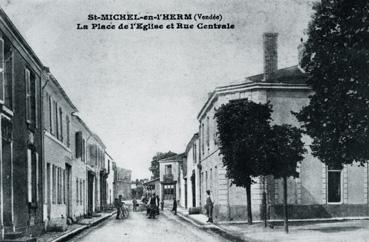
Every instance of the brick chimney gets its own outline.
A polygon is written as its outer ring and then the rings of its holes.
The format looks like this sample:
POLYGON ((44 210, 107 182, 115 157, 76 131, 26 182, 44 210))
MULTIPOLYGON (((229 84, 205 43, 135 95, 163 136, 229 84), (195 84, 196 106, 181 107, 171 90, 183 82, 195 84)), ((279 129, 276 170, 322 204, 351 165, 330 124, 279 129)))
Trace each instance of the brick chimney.
POLYGON ((277 42, 278 38, 278 33, 274 33, 268 32, 263 34, 263 38, 264 56, 264 81, 269 81, 271 78, 274 72, 277 71, 278 67, 278 55, 277 50, 278 46, 277 42))

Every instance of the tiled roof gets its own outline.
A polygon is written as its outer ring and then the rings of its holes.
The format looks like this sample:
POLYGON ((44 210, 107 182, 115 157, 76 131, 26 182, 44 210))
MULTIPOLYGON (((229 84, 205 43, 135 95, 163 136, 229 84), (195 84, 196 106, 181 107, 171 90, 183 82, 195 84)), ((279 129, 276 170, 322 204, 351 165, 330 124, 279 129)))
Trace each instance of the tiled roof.
MULTIPOLYGON (((295 66, 287 67, 288 68, 279 69, 273 74, 270 80, 266 81, 268 83, 276 83, 297 84, 305 84, 307 76, 307 74, 302 71, 296 64, 295 66)), ((258 82, 265 81, 264 78, 264 73, 252 76, 246 78, 245 82, 258 82)))

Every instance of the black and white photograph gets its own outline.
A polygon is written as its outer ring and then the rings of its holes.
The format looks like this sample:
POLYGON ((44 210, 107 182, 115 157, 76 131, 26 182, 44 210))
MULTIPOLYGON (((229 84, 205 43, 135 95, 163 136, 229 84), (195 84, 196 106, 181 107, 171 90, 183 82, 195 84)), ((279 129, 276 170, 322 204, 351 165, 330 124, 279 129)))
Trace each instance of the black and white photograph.
POLYGON ((13 242, 111 242, 174 241, 179 242, 266 241, 369 241, 369 0, 168 0, 0 0, 0 241, 13 242))

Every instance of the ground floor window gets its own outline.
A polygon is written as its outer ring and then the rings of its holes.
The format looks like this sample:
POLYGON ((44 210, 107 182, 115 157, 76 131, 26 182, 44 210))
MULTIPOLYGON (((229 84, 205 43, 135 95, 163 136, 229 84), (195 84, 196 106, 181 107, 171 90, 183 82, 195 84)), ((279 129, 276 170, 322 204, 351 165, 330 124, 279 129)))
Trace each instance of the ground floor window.
POLYGON ((33 203, 37 203, 38 199, 38 178, 39 172, 38 174, 39 164, 38 153, 28 148, 27 153, 27 177, 28 197, 28 202, 33 203))
POLYGON ((175 196, 175 185, 164 185, 164 200, 172 200, 175 196))
POLYGON ((339 169, 332 167, 328 167, 328 177, 327 175, 328 183, 328 203, 337 203, 341 202, 341 169, 339 169))

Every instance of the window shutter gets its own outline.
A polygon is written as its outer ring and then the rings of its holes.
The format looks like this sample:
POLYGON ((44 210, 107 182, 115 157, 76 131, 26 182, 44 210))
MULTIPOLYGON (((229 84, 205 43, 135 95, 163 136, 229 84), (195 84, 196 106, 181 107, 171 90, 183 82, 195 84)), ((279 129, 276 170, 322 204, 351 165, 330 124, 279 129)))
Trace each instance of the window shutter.
POLYGON ((76 158, 81 158, 82 156, 82 132, 80 131, 76 133, 76 158))
POLYGON ((0 36, 0 103, 4 104, 4 41, 0 36))
POLYGON ((31 122, 31 95, 30 78, 30 70, 26 69, 25 70, 25 76, 26 94, 26 115, 27 121, 31 122))
POLYGON ((39 184, 39 156, 37 152, 35 153, 36 165, 36 189, 35 187, 36 191, 36 202, 40 201, 39 200, 39 190, 38 192, 39 184))
POLYGON ((27 149, 27 182, 28 198, 28 202, 32 203, 32 151, 29 149, 27 149))

